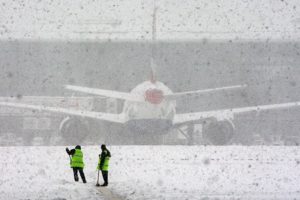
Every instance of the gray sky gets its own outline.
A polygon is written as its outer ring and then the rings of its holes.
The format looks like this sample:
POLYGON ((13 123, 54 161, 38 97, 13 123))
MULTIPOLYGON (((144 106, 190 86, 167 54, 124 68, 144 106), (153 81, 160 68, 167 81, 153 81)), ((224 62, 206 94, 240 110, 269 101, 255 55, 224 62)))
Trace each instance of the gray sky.
POLYGON ((152 17, 154 5, 157 7, 157 38, 163 40, 214 39, 263 39, 267 38, 274 39, 300 39, 300 0, 229 0, 231 1, 220 0, 212 1, 208 0, 204 1, 194 0, 187 1, 177 0, 162 0, 158 1, 142 0, 132 0, 128 1, 120 0, 85 0, 87 1, 75 0, 56 1, 48 0, 33 0, 29 1, 19 0, 12 1, 8 0, 0 0, 0 39, 34 39, 91 40, 150 40, 152 36, 152 17))

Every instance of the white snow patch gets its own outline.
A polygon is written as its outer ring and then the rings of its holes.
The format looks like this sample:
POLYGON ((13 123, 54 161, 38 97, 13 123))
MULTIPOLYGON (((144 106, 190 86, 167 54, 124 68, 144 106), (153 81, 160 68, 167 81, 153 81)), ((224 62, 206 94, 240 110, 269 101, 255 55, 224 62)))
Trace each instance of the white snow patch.
MULTIPOLYGON (((298 147, 277 147, 257 146, 253 147, 231 146, 221 147, 205 146, 109 146, 112 155, 111 162, 109 190, 125 199, 237 199, 300 199, 299 185, 300 181, 300 151, 298 147)), ((84 153, 86 166, 85 171, 88 183, 74 183, 72 171, 69 167, 69 158, 65 151, 65 147, 1 147, 2 158, 0 162, 0 199, 99 199, 102 195, 95 185, 97 176, 96 167, 100 146, 81 147, 84 153)))

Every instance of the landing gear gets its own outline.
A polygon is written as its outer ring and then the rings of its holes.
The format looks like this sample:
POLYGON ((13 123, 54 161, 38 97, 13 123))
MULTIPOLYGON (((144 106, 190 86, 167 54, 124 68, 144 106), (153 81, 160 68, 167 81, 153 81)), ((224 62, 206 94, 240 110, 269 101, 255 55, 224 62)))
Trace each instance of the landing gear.
POLYGON ((224 145, 229 144, 232 140, 234 136, 234 126, 232 122, 228 121, 217 121, 213 119, 205 121, 204 121, 200 123, 192 123, 186 124, 182 127, 178 128, 179 132, 184 136, 186 140, 186 144, 191 145, 204 145, 208 144, 213 145, 224 145))
POLYGON ((184 127, 186 128, 178 128, 178 131, 185 137, 187 142, 186 143, 187 145, 191 145, 200 144, 201 141, 199 141, 199 132, 195 133, 195 125, 193 124, 189 124, 184 127))

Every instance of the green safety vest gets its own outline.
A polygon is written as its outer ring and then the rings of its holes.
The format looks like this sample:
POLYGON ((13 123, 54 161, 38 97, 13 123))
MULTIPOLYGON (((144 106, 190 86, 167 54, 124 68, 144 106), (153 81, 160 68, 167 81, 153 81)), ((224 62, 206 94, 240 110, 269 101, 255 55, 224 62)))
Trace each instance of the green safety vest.
POLYGON ((84 168, 83 155, 82 151, 79 149, 75 149, 75 152, 72 157, 71 162, 71 167, 74 168, 72 167, 84 168))
POLYGON ((100 155, 99 158, 97 169, 103 171, 108 171, 109 167, 109 163, 110 157, 108 156, 105 157, 104 163, 101 169, 98 167, 100 167, 101 157, 100 155))

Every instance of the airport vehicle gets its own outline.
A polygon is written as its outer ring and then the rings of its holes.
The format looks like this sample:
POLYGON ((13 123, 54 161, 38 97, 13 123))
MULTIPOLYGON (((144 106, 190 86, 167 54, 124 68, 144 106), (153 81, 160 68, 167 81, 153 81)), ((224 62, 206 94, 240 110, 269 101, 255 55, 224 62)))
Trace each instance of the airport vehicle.
MULTIPOLYGON (((69 116, 47 112, 39 112, 35 110, 25 110, 9 107, 0 107, 0 131, 1 145, 28 145, 33 144, 37 145, 58 144, 62 142, 63 138, 67 139, 69 134, 77 135, 77 132, 89 131, 89 128, 84 120, 80 121, 80 128, 76 123, 75 119, 71 119, 69 116)), ((43 105, 59 107, 63 107, 71 109, 79 109, 92 110, 97 102, 99 98, 84 96, 72 96, 68 97, 58 96, 20 96, 16 98, 12 97, 0 97, 1 101, 20 102, 37 105, 43 105)))

